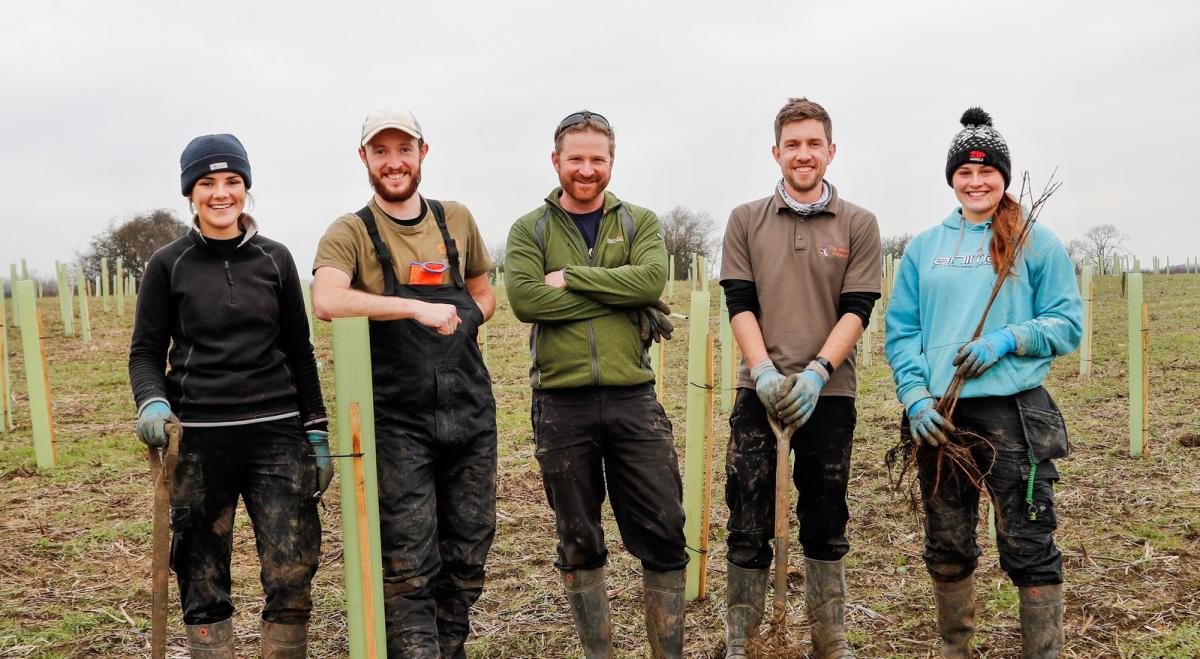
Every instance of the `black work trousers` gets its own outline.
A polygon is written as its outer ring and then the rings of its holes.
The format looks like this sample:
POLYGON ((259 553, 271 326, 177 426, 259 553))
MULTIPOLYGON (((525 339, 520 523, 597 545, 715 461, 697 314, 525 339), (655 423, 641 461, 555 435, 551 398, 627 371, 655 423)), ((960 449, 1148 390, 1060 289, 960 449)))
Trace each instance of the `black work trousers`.
MULTIPOLYGON (((792 480, 799 493, 797 506, 798 536, 806 557, 826 561, 839 560, 849 551, 849 545, 845 533, 849 515, 846 499, 856 413, 854 398, 842 396, 821 396, 810 419, 792 435, 791 446, 794 456, 792 480)), ((735 565, 748 569, 764 569, 770 566, 773 554, 776 456, 776 440, 767 420, 767 412, 753 389, 740 388, 730 418, 731 433, 726 460, 726 501, 730 512, 727 527, 728 560, 735 565)))
MULTIPOLYGON (((1050 459, 1032 459, 1036 467, 1032 504, 1026 502, 1032 455, 1029 434, 1037 445, 1054 445, 1054 438, 1040 443, 1046 432, 1055 433, 1062 418, 1055 407, 1041 415, 1022 415, 1013 396, 960 399, 952 419, 958 431, 957 441, 967 444, 997 508, 996 538, 1001 567, 1017 587, 1063 583, 1062 557, 1052 537, 1057 524, 1054 508, 1054 485, 1060 476, 1050 459), (1052 422, 1049 426, 1042 424, 1047 418, 1052 422)), ((920 459, 918 475, 924 504, 924 559, 932 578, 941 581, 959 581, 975 571, 981 551, 976 539, 979 516, 980 490, 957 472, 943 468, 939 481, 934 459, 920 459)), ((923 456, 931 456, 933 449, 923 445, 919 450, 923 456)), ((1065 435, 1061 443, 1065 455, 1065 435)))
POLYGON ((310 585, 319 561, 320 525, 315 494, 318 488, 315 462, 297 416, 293 418, 235 426, 203 428, 186 427, 182 435, 179 458, 172 484, 170 520, 172 529, 171 566, 177 575, 185 625, 204 624, 225 620, 233 615, 230 568, 234 519, 238 496, 242 497, 253 526, 261 568, 260 578, 266 597, 262 620, 282 624, 307 623, 312 605, 310 585))
POLYGON ((594 569, 605 565, 607 553, 600 517, 606 488, 624 544, 647 570, 664 571, 683 569, 688 562, 685 546, 681 480, 671 424, 655 396, 652 384, 639 385, 533 390, 531 414, 536 451, 549 504, 555 513, 558 544, 556 567, 562 570, 594 569))

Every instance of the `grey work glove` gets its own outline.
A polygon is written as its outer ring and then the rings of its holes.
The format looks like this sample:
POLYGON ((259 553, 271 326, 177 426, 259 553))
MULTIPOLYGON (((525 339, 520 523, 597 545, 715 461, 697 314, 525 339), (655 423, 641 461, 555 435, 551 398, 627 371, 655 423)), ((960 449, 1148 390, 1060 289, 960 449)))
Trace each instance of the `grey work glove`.
POLYGON ((171 419, 172 413, 168 404, 161 401, 153 401, 145 406, 140 413, 136 428, 136 434, 140 440, 148 446, 154 448, 165 446, 167 442, 167 436, 165 430, 165 424, 171 419))
POLYGON ((769 415, 778 418, 777 406, 779 402, 790 389, 788 381, 778 370, 769 359, 765 359, 751 368, 751 376, 755 383, 755 391, 769 415))
POLYGON ((328 441, 329 433, 325 431, 311 430, 306 433, 307 439, 312 447, 317 469, 318 483, 318 490, 314 497, 319 498, 327 489, 332 479, 334 472, 328 441))
POLYGON ((631 322, 639 326, 639 335, 644 345, 649 345, 656 341, 671 340, 674 328, 673 324, 668 317, 670 313, 670 308, 664 301, 658 300, 652 305, 628 312, 631 322))
POLYGON ((952 422, 937 412, 935 402, 933 398, 926 397, 914 402, 907 411, 911 430, 916 439, 925 443, 934 448, 946 445, 949 441, 949 435, 956 430, 952 422))

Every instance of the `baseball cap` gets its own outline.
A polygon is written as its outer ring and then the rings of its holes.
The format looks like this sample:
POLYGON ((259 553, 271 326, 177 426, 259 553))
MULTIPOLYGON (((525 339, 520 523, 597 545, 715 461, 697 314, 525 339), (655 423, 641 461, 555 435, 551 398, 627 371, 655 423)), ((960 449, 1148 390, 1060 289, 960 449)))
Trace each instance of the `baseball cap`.
POLYGON ((361 145, 365 146, 372 138, 380 132, 387 129, 397 129, 419 139, 423 139, 423 134, 419 123, 411 112, 405 109, 385 107, 370 112, 366 117, 363 123, 361 145))

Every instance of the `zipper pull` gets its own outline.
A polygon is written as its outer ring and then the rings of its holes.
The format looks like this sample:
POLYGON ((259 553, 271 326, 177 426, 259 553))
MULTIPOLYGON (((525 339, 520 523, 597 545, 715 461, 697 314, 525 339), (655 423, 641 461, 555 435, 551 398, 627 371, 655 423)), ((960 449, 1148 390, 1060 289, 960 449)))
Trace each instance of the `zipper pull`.
POLYGON ((233 287, 233 281, 232 279, 230 265, 227 259, 224 263, 224 269, 228 285, 233 287))

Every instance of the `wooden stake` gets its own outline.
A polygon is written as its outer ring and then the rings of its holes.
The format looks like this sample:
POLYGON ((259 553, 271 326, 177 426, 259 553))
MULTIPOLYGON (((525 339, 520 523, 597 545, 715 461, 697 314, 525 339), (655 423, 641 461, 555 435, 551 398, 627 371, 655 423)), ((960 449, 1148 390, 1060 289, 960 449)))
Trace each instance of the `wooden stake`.
POLYGON ((363 317, 334 319, 333 324, 337 430, 340 454, 352 460, 343 471, 341 486, 343 518, 343 555, 349 648, 351 657, 356 659, 387 656, 382 593, 382 565, 380 545, 378 483, 377 478, 372 377, 368 320, 363 317))
POLYGON ((714 412, 714 375, 713 368, 714 346, 712 333, 707 333, 706 384, 706 412, 704 468, 703 514, 699 548, 699 574, 698 599, 703 599, 706 594, 709 540, 711 521, 712 475, 714 440, 712 428, 714 412))
POLYGON ((686 545, 690 560, 687 566, 685 594, 687 600, 692 601, 700 597, 700 573, 705 567, 701 554, 697 548, 701 547, 701 535, 708 512, 704 507, 705 460, 706 427, 711 429, 711 421, 706 419, 708 392, 707 380, 711 367, 706 365, 710 301, 709 294, 703 291, 692 291, 689 319, 689 335, 684 491, 686 545))
POLYGON ((25 372, 36 461, 38 468, 44 469, 55 466, 55 432, 52 415, 47 363, 41 340, 42 329, 40 315, 36 305, 36 291, 34 282, 26 280, 17 283, 15 287, 18 304, 26 321, 21 328, 25 372))

